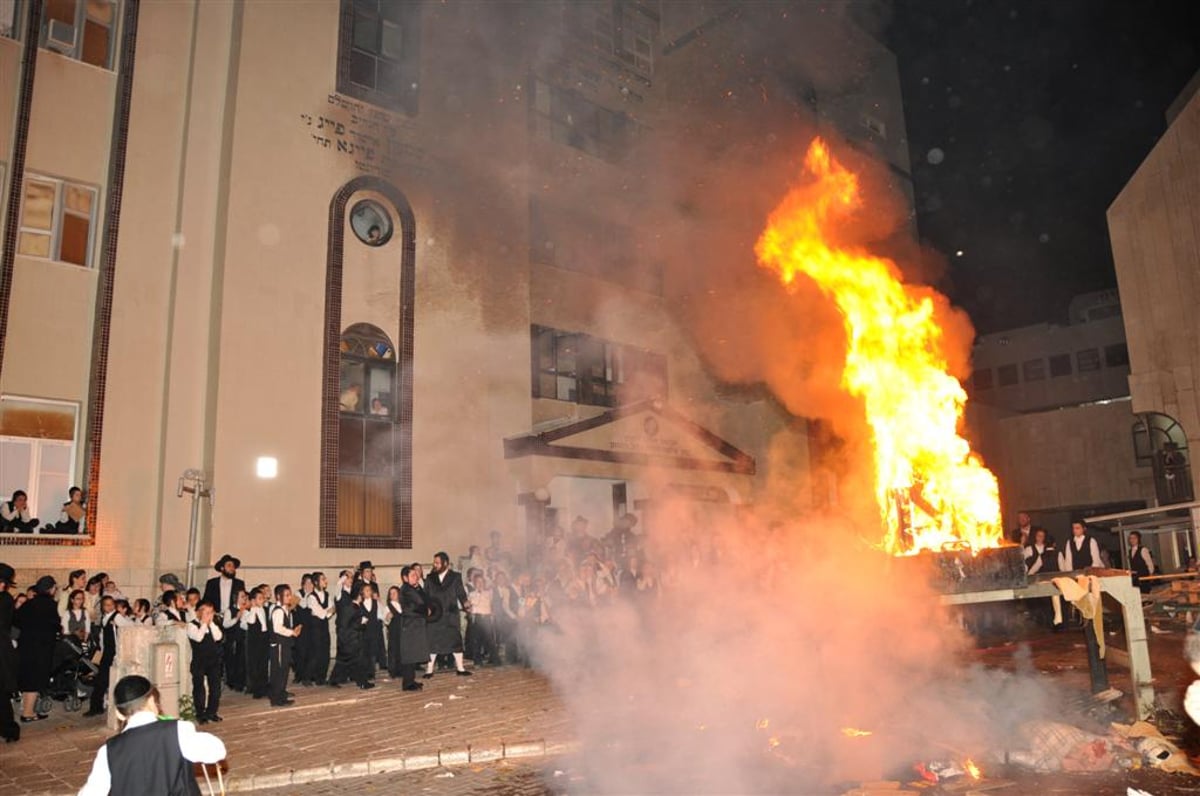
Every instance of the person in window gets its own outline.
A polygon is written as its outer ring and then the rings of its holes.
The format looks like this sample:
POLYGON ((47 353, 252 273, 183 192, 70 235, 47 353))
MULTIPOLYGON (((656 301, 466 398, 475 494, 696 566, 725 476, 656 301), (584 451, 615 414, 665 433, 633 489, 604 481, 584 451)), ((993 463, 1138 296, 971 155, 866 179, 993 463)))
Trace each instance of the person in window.
POLYGON ((353 383, 346 388, 341 394, 339 402, 341 411, 346 412, 358 412, 362 394, 362 385, 357 383, 353 383))
POLYGON ((16 490, 9 501, 0 503, 0 532, 17 533, 31 533, 40 525, 40 520, 32 518, 29 510, 27 494, 22 490, 16 490))
POLYGON ((388 408, 379 397, 374 397, 372 401, 370 409, 370 414, 374 416, 387 416, 389 412, 388 408))
POLYGON ((78 487, 71 487, 69 491, 69 501, 63 505, 58 522, 47 525, 43 529, 42 533, 76 534, 80 532, 85 514, 85 509, 82 490, 78 487))

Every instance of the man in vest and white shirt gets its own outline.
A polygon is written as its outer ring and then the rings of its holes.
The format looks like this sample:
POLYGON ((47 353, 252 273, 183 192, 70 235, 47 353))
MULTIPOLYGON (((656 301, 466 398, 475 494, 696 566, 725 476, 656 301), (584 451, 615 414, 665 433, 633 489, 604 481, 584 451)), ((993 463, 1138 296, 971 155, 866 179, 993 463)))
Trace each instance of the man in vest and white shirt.
POLYGON ((1093 537, 1087 532, 1086 523, 1081 519, 1072 522, 1072 536, 1064 546, 1060 556, 1060 571, 1068 572, 1103 566, 1099 545, 1093 537))

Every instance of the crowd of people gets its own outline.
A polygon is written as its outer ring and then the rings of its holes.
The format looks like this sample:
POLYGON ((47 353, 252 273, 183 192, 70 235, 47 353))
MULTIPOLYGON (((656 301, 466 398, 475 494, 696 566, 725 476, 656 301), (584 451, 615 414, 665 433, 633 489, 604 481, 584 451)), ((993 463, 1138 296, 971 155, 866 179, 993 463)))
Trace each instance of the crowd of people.
POLYGON ((0 694, 21 693, 19 724, 8 699, 0 699, 0 738, 17 741, 21 725, 48 717, 38 706, 51 678, 57 645, 65 643, 96 664, 86 716, 103 715, 122 627, 177 624, 184 628, 191 647, 192 700, 197 723, 220 722, 221 692, 232 689, 283 707, 295 701, 288 685, 373 688, 379 671, 385 672, 407 691, 417 691, 440 670, 470 677, 468 665, 530 664, 529 650, 540 634, 555 632, 561 619, 578 610, 597 610, 621 600, 641 607, 657 597, 661 587, 653 564, 646 559, 633 515, 626 514, 603 536, 593 536, 588 519, 577 516, 568 532, 557 527, 547 532, 522 564, 503 546, 500 533, 493 530, 487 547, 474 545, 454 564, 444 551, 435 555, 429 571, 418 561, 400 569, 400 583, 383 587, 370 560, 339 572, 333 581, 323 571, 304 573, 297 584, 247 584, 239 575, 241 560, 227 553, 214 563, 215 574, 200 588, 188 587, 172 572, 159 577, 157 599, 128 599, 108 574, 73 570, 64 585, 45 574, 21 590, 13 568, 0 563, 0 694))

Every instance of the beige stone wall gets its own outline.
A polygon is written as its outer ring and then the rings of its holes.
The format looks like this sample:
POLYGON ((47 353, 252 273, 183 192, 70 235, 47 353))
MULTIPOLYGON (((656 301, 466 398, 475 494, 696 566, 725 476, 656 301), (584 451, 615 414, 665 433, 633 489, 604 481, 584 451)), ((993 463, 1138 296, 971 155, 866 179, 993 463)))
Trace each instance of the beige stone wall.
POLYGON ((1117 401, 1033 413, 1013 414, 984 405, 970 405, 967 418, 979 451, 999 480, 1003 515, 1007 528, 1013 525, 1020 510, 1041 511, 1129 501, 1143 501, 1153 506, 1155 497, 1151 467, 1136 464, 1130 430, 1134 420, 1128 400, 1117 401))
POLYGON ((1134 412, 1159 412, 1175 418, 1186 431, 1193 463, 1193 483, 1200 493, 1200 470, 1193 459, 1200 448, 1200 325, 1197 321, 1197 308, 1200 304, 1200 132, 1200 93, 1188 102, 1108 210, 1108 222, 1123 310, 1131 363, 1130 382, 1134 412))

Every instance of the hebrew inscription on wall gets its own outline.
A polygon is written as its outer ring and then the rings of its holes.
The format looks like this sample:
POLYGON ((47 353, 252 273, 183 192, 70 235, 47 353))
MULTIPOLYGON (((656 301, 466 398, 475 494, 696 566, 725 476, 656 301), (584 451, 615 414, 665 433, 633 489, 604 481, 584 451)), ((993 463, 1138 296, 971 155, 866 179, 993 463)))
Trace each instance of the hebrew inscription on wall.
POLYGON ((325 108, 320 113, 300 113, 299 118, 314 146, 351 161, 359 172, 386 176, 402 173, 423 173, 427 157, 422 149, 414 143, 415 131, 411 122, 381 109, 335 94, 328 94, 325 108))

